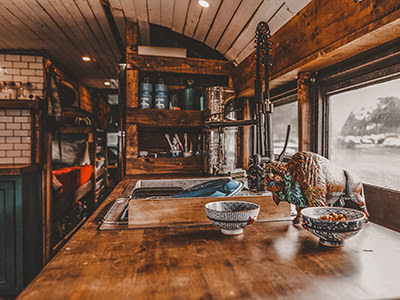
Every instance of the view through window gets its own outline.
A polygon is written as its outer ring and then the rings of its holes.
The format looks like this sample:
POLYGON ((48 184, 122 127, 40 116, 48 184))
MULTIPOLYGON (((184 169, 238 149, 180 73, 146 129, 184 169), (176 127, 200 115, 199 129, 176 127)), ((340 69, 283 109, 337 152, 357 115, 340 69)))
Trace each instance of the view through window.
POLYGON ((273 140, 274 140, 274 153, 279 155, 283 148, 285 140, 287 128, 287 125, 291 124, 291 129, 290 136, 287 149, 286 154, 290 156, 298 151, 298 105, 297 101, 286 104, 274 107, 274 110, 272 116, 273 140))
POLYGON ((329 97, 329 106, 330 116, 329 129, 330 135, 329 149, 330 159, 345 168, 353 171, 359 175, 363 182, 393 189, 400 190, 400 79, 396 79, 387 82, 373 85, 355 90, 334 95, 329 97))

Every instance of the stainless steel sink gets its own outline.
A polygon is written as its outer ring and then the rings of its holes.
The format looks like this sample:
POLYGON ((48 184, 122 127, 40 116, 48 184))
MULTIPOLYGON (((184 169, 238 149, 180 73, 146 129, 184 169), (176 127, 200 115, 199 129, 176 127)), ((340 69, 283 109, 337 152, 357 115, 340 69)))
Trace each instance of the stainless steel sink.
MULTIPOLYGON (((103 230, 124 229, 128 229, 128 204, 131 199, 162 199, 171 197, 174 194, 184 189, 215 179, 220 179, 224 177, 215 177, 213 178, 203 178, 179 179, 142 180, 134 181, 128 184, 117 200, 115 200, 111 207, 107 212, 99 229, 103 230)), ((246 187, 244 189, 234 196, 253 196, 262 195, 259 193, 250 192, 246 187)), ((268 191, 261 194, 266 195, 270 194, 268 191)))

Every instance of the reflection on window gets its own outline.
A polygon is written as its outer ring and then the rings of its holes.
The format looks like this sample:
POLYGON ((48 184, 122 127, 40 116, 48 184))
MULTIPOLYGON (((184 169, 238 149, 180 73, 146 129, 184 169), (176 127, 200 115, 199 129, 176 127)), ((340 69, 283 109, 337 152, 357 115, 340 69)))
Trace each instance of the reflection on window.
POLYGON ((400 78, 391 81, 335 95, 329 98, 330 112, 330 142, 329 148, 330 158, 340 165, 357 173, 361 178, 363 182, 400 190, 400 183, 399 179, 400 173, 400 78))
POLYGON ((291 125, 290 137, 287 149, 286 154, 290 156, 298 151, 298 106, 296 101, 291 103, 274 107, 274 111, 272 115, 273 141, 274 139, 274 153, 279 155, 282 150, 284 145, 286 135, 287 125, 291 125))

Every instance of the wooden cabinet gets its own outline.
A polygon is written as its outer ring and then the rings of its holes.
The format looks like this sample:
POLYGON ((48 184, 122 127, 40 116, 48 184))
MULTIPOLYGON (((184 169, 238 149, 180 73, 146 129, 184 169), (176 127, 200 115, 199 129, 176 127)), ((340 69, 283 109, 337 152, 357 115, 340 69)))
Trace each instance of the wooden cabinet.
POLYGON ((128 109, 127 118, 127 146, 126 173, 130 175, 141 174, 157 174, 180 173, 203 173, 203 158, 202 154, 203 142, 202 137, 204 121, 203 112, 191 110, 182 111, 151 109, 128 109), (183 138, 185 132, 188 137, 188 148, 192 143, 192 150, 193 156, 189 157, 171 157, 170 152, 170 147, 165 137, 166 132, 172 138, 176 133, 180 138, 181 142, 184 143, 183 138), (142 152, 149 153, 144 157, 140 157, 142 152), (155 158, 153 154, 158 154, 155 158))
POLYGON ((42 266, 42 206, 40 193, 41 189, 40 184, 40 172, 35 171, 18 175, 14 175, 0 176, 0 296, 13 296, 18 294, 23 288, 40 270, 42 266))

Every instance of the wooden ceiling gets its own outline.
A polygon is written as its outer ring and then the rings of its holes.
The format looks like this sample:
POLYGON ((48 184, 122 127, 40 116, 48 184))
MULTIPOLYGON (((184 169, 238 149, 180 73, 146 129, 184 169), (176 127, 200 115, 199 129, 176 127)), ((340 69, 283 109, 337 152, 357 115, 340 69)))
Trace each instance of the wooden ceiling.
POLYGON ((93 88, 104 88, 103 81, 117 78, 117 63, 123 56, 116 40, 102 4, 108 4, 123 42, 125 44, 125 29, 127 20, 138 23, 142 44, 150 44, 150 23, 166 27, 175 32, 204 43, 223 54, 227 59, 237 64, 244 60, 253 50, 253 42, 255 27, 262 20, 267 21, 273 34, 312 0, 208 0, 210 6, 202 9, 197 0, 0 0, 0 50, 40 50, 47 54, 63 69, 93 88), (80 58, 86 54, 96 60, 85 64, 80 58))

